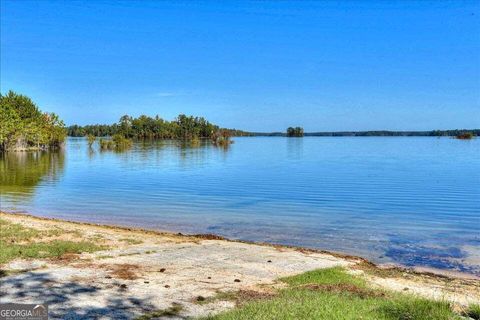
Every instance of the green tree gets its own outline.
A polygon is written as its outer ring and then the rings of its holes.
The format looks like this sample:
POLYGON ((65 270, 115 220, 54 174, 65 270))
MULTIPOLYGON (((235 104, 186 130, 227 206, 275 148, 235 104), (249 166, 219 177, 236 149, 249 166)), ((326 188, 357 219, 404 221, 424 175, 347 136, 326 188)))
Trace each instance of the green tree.
POLYGON ((17 130, 22 130, 19 126, 21 123, 20 118, 12 105, 7 103, 4 99, 0 99, 0 150, 7 150, 8 144, 12 142, 15 138, 17 130))
POLYGON ((25 150, 38 149, 56 148, 61 146, 66 136, 66 130, 64 124, 55 113, 42 113, 33 101, 27 96, 18 94, 10 90, 6 95, 0 94, 0 151, 21 149, 25 150))
POLYGON ((119 132, 123 134, 124 136, 129 137, 131 136, 132 132, 131 127, 132 129, 132 117, 128 115, 125 115, 121 117, 119 121, 119 132))
POLYGON ((303 137, 304 135, 304 131, 302 127, 298 127, 292 128, 294 127, 291 127, 287 128, 287 134, 286 132, 287 137, 303 137))

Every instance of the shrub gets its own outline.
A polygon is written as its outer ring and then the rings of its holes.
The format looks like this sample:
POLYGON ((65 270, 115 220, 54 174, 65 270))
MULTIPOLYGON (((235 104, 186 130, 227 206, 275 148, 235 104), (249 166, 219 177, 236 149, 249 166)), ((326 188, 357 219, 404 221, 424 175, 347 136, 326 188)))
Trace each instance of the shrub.
POLYGON ((111 139, 100 139, 99 141, 100 149, 103 150, 124 150, 130 148, 132 145, 132 140, 124 137, 123 135, 119 134, 114 134, 111 139))
POLYGON ((219 130, 213 133, 212 134, 211 139, 213 144, 217 146, 227 147, 234 142, 230 139, 231 137, 231 135, 229 131, 227 130, 219 130))
POLYGON ((469 132, 465 132, 458 134, 456 137, 456 139, 467 140, 473 139, 476 136, 473 133, 469 132))

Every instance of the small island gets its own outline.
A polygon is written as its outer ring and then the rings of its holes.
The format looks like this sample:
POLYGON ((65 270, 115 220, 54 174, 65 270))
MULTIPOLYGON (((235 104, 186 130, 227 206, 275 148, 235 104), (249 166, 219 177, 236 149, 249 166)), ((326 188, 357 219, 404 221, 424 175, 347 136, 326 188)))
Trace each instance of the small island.
POLYGON ((304 135, 304 129, 301 127, 290 127, 286 129, 288 130, 287 131, 286 136, 289 137, 303 137, 304 135))

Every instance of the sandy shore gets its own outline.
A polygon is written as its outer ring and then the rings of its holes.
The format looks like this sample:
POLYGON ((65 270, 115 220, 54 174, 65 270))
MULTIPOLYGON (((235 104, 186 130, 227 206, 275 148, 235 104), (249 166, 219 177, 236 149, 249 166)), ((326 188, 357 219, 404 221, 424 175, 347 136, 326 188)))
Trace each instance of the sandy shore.
POLYGON ((410 292, 429 298, 449 300, 459 306, 480 301, 480 282, 478 278, 466 276, 444 276, 394 268, 389 269, 379 268, 360 258, 304 249, 231 241, 211 236, 189 236, 145 230, 87 224, 40 218, 27 215, 0 213, 0 218, 29 227, 42 230, 53 229, 63 230, 56 238, 68 240, 86 240, 108 246, 107 250, 77 255, 68 255, 58 259, 15 260, 0 266, 3 275, 0 279, 0 303, 14 302, 21 303, 48 303, 52 319, 106 318, 131 319, 154 310, 165 309, 178 304, 183 307, 179 317, 196 317, 218 312, 234 307, 234 302, 218 300, 208 303, 198 304, 199 297, 206 298, 214 296, 220 292, 244 290, 248 292, 269 292, 282 284, 275 279, 315 269, 341 266, 353 273, 363 275, 373 286, 397 291, 410 292))

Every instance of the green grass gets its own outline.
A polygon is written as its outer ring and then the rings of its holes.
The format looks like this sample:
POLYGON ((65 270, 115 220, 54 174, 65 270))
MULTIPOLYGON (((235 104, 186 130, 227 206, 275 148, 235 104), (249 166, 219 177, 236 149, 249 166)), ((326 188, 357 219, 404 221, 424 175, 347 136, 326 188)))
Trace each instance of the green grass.
POLYGON ((59 257, 67 253, 72 253, 93 252, 104 248, 88 241, 66 241, 62 240, 44 241, 36 241, 39 240, 48 239, 49 237, 61 235, 61 230, 57 229, 47 230, 38 230, 0 219, 0 264, 6 263, 17 258, 44 258, 59 257))
POLYGON ((42 242, 17 245, 19 244, 10 244, 0 241, 0 264, 5 263, 17 258, 44 258, 59 257, 67 253, 73 253, 92 252, 104 249, 90 242, 81 241, 79 242, 56 240, 48 242, 42 242))
POLYGON ((471 304, 467 310, 466 311, 464 315, 476 320, 480 320, 480 304, 471 304))
POLYGON ((364 280, 359 277, 348 274, 340 268, 332 268, 313 271, 296 276, 280 279, 288 285, 285 289, 279 290, 278 295, 271 298, 248 302, 233 310, 206 319, 224 320, 253 319, 265 320, 270 319, 326 319, 405 320, 444 319, 460 319, 453 311, 448 303, 428 300, 410 295, 383 291, 369 288, 364 280))
POLYGON ((28 241, 35 238, 39 236, 41 232, 35 229, 23 227, 21 224, 11 223, 5 220, 0 219, 0 241, 9 242, 7 243, 17 242, 28 241))
POLYGON ((321 269, 303 273, 298 275, 289 277, 281 278, 280 280, 286 283, 290 286, 297 286, 309 284, 336 285, 334 284, 351 284, 362 288, 366 288, 366 282, 362 278, 351 275, 345 272, 340 268, 329 268, 327 269, 321 269))

